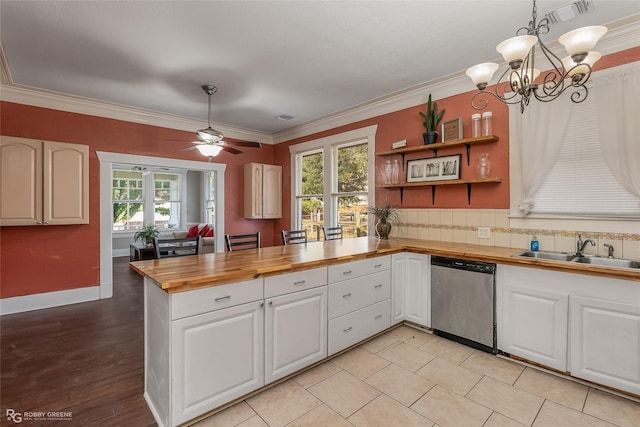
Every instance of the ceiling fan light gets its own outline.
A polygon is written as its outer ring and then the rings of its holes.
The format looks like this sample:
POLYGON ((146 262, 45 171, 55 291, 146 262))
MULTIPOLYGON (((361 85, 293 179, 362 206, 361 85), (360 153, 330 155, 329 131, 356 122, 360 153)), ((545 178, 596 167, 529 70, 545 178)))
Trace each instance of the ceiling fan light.
POLYGON ((535 35, 523 35, 519 36, 513 37, 502 42, 495 49, 502 55, 504 59, 513 69, 517 69, 527 56, 532 47, 537 43, 538 39, 535 35))
POLYGON ((200 153, 204 156, 209 157, 214 157, 218 155, 222 150, 222 146, 218 145, 200 144, 202 145, 197 145, 196 147, 200 153))
POLYGON ((584 60, 579 64, 574 61, 570 55, 562 59, 563 65, 569 76, 572 77, 577 74, 585 74, 589 73, 589 68, 585 64, 591 67, 601 58, 600 52, 590 51, 584 60))
POLYGON ((196 132, 198 138, 205 142, 210 143, 214 143, 220 141, 223 137, 222 133, 210 127, 206 129, 199 130, 196 132))
POLYGON ((589 26, 587 27, 579 28, 568 32, 562 35, 558 40, 565 48, 570 57, 578 53, 587 52, 591 51, 595 46, 599 40, 608 30, 605 26, 589 26))
POLYGON ((498 64, 494 63, 482 63, 471 67, 466 71, 467 76, 469 76, 475 85, 480 88, 484 89, 488 84, 493 76, 494 72, 499 68, 498 64))

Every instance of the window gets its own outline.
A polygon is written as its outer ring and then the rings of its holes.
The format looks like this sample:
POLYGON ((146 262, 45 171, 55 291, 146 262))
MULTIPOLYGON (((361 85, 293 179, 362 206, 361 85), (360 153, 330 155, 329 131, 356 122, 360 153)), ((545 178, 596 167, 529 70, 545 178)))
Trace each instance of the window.
POLYGON ((142 228, 144 216, 144 184, 142 172, 137 172, 121 170, 114 170, 112 184, 113 216, 113 231, 128 230, 136 230, 142 228))
POLYGON ((367 235, 368 180, 368 143, 357 142, 359 143, 336 147, 337 153, 337 167, 333 169, 333 182, 337 183, 337 190, 332 194, 335 201, 333 205, 336 210, 337 224, 342 226, 344 237, 359 237, 367 235))
POLYGON ((154 187, 154 223, 157 228, 180 228, 180 209, 181 205, 180 198, 180 175, 173 173, 153 173, 154 187))
POLYGON ((137 171, 129 169, 119 169, 113 168, 112 176, 113 231, 128 231, 141 229, 144 225, 153 224, 160 229, 177 228, 182 228, 181 216, 182 206, 181 194, 183 194, 182 185, 183 173, 137 171))
POLYGON ((204 173, 205 179, 205 222, 209 224, 215 224, 215 216, 216 186, 215 178, 216 174, 212 172, 204 173))
POLYGON ((344 238, 367 236, 368 225, 367 205, 374 202, 373 182, 368 181, 373 178, 368 174, 374 163, 375 131, 376 125, 292 146, 291 147, 293 169, 292 180, 292 229, 306 229, 309 240, 323 240, 322 227, 343 226, 344 238))

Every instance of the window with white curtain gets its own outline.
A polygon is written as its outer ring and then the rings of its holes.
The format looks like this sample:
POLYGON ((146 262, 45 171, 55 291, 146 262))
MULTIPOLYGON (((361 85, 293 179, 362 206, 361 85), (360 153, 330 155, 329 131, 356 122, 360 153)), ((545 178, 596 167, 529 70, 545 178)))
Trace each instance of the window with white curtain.
POLYGON ((617 216, 640 217, 640 199, 629 192, 618 182, 605 162, 598 134, 598 125, 611 126, 607 123, 599 123, 595 96, 590 96, 581 104, 572 104, 572 110, 569 118, 567 131, 556 162, 541 186, 533 197, 534 202, 531 212, 593 216, 617 216))

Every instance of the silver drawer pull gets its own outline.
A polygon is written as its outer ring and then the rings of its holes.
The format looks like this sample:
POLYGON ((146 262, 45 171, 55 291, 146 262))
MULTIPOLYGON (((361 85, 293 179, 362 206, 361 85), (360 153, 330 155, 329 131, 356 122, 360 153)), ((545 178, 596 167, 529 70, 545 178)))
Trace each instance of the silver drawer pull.
POLYGON ((349 327, 345 329, 343 329, 343 332, 347 332, 351 330, 352 328, 353 327, 349 327))
POLYGON ((344 270, 343 275, 347 275, 352 273, 352 271, 350 270, 346 271, 345 272, 344 270))
POLYGON ((297 285, 301 285, 305 284, 306 281, 304 280, 300 280, 302 281, 297 281, 293 283, 293 284, 297 286, 297 285))
POLYGON ((346 293, 348 294, 344 294, 342 297, 344 298, 349 297, 353 294, 349 293, 346 293))
POLYGON ((375 319, 378 319, 382 317, 382 314, 375 316, 374 320, 375 319))
POLYGON ((382 284, 377 284, 379 285, 375 285, 374 288, 378 288, 382 287, 382 284))
POLYGON ((232 296, 228 295, 227 296, 215 298, 216 303, 217 302, 222 301, 228 299, 232 298, 230 297, 232 296))
POLYGON ((272 300, 268 302, 269 305, 273 305, 273 301, 272 300))
POLYGON ((374 268, 378 268, 382 267, 382 264, 378 264, 374 265, 374 268))

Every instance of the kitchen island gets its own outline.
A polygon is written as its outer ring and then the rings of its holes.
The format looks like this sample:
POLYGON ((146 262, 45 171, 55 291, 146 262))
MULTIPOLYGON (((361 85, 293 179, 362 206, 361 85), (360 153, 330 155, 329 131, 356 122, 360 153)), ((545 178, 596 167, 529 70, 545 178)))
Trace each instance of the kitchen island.
MULTIPOLYGON (((556 349, 563 338, 566 349, 553 357, 565 362, 566 372, 572 371, 566 350, 569 300, 583 281, 590 294, 575 296, 585 310, 574 313, 591 322, 601 322, 605 327, 612 319, 617 328, 625 328, 621 335, 636 337, 624 343, 625 348, 633 348, 640 335, 640 275, 638 271, 513 257, 514 249, 394 238, 385 241, 367 237, 188 257, 134 262, 131 267, 145 277, 145 397, 159 425, 179 425, 202 416, 265 386, 289 376, 406 320, 423 327, 430 327, 429 256, 434 255, 497 263, 507 274, 504 289, 498 282, 498 345, 502 349, 500 328, 506 328, 505 317, 524 327, 509 334, 504 342, 517 356, 520 347, 531 351, 522 358, 535 361, 537 354, 526 340, 529 335, 537 339, 542 334, 555 334, 550 340, 556 349), (530 321, 525 318, 512 319, 528 311, 509 312, 510 303, 534 302, 544 309, 556 292, 563 295, 552 305, 553 313, 565 311, 564 316, 554 316, 555 323, 530 321), (559 272, 556 288, 546 288, 539 298, 532 300, 527 289, 533 281, 519 283, 523 271, 543 271, 547 282, 559 272), (610 316, 604 317, 601 309, 593 316, 590 304, 598 298, 597 288, 616 291, 616 298, 605 297, 610 316), (423 266, 419 273, 403 273, 405 255, 423 266), (562 290, 567 280, 575 284, 562 290), (535 329, 541 324, 549 329, 535 329), (565 336, 555 336, 564 330, 565 336)), ((597 375, 602 375, 602 363, 612 365, 613 384, 598 376, 595 381, 637 394, 640 381, 637 351, 624 357, 632 363, 610 363, 600 354, 586 359, 583 378, 592 380, 590 361, 596 360, 597 375), (625 382, 614 382, 622 376, 625 382)), ((595 326, 594 336, 574 338, 573 358, 584 341, 585 351, 592 351, 589 342, 603 337, 610 341, 619 335, 595 326)), ((545 342, 538 342, 540 355, 548 356, 545 342)))

